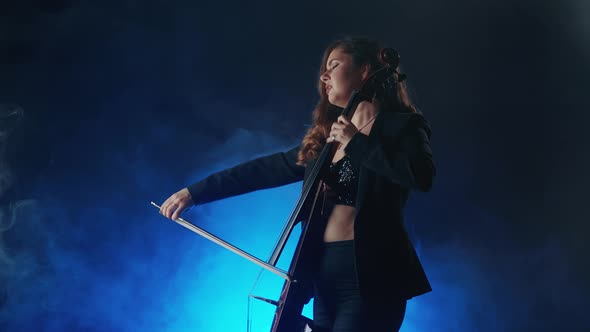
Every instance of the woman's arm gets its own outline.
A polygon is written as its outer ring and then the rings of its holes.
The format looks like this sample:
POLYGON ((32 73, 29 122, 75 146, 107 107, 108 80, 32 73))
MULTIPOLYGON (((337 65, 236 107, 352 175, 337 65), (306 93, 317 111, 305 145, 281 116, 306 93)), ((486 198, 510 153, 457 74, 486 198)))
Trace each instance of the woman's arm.
POLYGON ((257 190, 271 188, 296 182, 302 180, 304 175, 305 167, 296 164, 298 151, 301 147, 297 146, 287 151, 276 153, 251 160, 219 172, 212 174, 201 180, 187 187, 192 199, 195 204, 201 204, 228 197, 239 195, 257 190))

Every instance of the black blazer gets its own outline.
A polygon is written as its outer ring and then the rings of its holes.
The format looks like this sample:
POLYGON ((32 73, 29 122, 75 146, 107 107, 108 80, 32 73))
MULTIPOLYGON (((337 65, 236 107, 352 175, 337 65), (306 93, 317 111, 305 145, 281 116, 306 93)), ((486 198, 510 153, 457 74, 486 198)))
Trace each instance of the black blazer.
MULTIPOLYGON (((430 191, 436 171, 430 145, 431 128, 421 113, 398 113, 382 111, 377 117, 369 136, 357 132, 346 146, 345 151, 353 163, 359 166, 359 177, 356 203, 355 240, 356 267, 361 293, 368 298, 383 299, 400 296, 408 299, 432 290, 429 282, 403 224, 403 210, 410 192, 414 190, 425 192, 430 191)), ((276 153, 254 159, 213 174, 189 186, 189 191, 195 204, 200 204, 257 190, 276 187, 307 179, 315 161, 308 162, 307 167, 296 165, 298 151, 301 147, 297 146, 287 151, 276 153)))

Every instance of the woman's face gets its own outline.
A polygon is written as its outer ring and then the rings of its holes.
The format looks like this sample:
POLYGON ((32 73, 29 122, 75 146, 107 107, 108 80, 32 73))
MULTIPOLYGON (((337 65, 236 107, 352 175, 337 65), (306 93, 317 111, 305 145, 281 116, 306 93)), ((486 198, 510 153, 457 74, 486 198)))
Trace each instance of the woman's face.
POLYGON ((326 71, 320 77, 321 81, 324 83, 329 102, 334 105, 344 108, 347 104, 353 91, 358 90, 361 86, 362 82, 367 75, 367 66, 357 66, 353 63, 353 59, 349 54, 345 53, 339 48, 335 48, 328 57, 326 64, 326 71))

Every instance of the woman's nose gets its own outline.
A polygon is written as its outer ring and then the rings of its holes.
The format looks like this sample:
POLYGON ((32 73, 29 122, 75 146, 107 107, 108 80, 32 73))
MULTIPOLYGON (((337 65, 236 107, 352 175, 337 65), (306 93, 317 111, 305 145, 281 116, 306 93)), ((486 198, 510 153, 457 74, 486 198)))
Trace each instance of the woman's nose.
POLYGON ((329 78, 327 70, 326 72, 325 72, 320 76, 320 80, 324 83, 326 83, 328 80, 329 78))

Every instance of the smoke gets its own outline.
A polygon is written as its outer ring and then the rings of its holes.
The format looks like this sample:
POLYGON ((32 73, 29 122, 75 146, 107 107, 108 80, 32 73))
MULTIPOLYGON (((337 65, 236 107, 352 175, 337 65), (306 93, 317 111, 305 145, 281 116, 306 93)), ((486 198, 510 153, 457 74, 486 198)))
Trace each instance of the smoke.
MULTIPOLYGON (((584 331, 590 322, 584 316, 583 307, 584 295, 578 290, 583 283, 572 276, 571 262, 563 260, 565 244, 557 242, 550 242, 536 248, 520 248, 514 239, 502 239, 505 248, 495 248, 494 252, 482 245, 470 245, 461 242, 451 243, 441 247, 431 247, 427 249, 423 260, 434 291, 419 298, 410 301, 403 331, 553 331, 557 330, 584 331)), ((490 242, 500 240, 492 238, 490 242)))
MULTIPOLYGON (((308 122, 315 97, 302 88, 316 84, 316 57, 309 56, 338 25, 291 30, 297 19, 270 14, 263 27, 249 25, 250 6, 238 7, 240 16, 228 16, 223 2, 210 8, 129 1, 96 5, 86 2, 56 2, 24 16, 14 15, 0 24, 15 27, 0 57, 0 91, 28 111, 25 120, 37 119, 36 128, 12 131, 0 162, 0 279, 0 331, 245 331, 247 295, 260 268, 159 215, 149 201, 162 202, 172 193, 210 173, 265 154, 283 150, 299 142, 304 128, 293 124, 308 122), (211 34, 211 25, 221 29, 211 34)), ((543 25, 538 15, 544 8, 530 11, 498 3, 468 5, 469 16, 462 5, 408 4, 374 12, 370 20, 341 20, 351 31, 379 24, 388 32, 392 21, 417 28, 404 37, 402 28, 387 38, 404 52, 411 80, 420 91, 421 106, 433 125, 433 148, 439 173, 431 193, 410 196, 406 222, 434 291, 410 301, 402 331, 588 331, 584 279, 576 272, 564 232, 581 228, 564 225, 567 215, 558 213, 548 226, 533 198, 543 195, 543 179, 554 173, 543 150, 537 155, 525 147, 545 144, 522 132, 524 124, 544 131, 526 120, 538 118, 548 104, 519 99, 521 89, 550 98, 552 89, 535 89, 531 82, 543 75, 532 56, 546 44, 528 33, 543 25), (499 84, 505 100, 497 101, 499 84), (507 81, 506 70, 515 74, 507 81)), ((184 218, 260 258, 266 258, 297 196, 298 183, 195 207, 184 218)), ((557 198, 572 187, 564 185, 550 197, 557 198)), ((277 284, 259 291, 277 296, 277 284)), ((579 2, 575 18, 583 17, 586 7, 579 2)), ((253 320, 267 320, 271 315, 254 314, 253 320)), ((564 152, 558 163, 578 155, 564 152)), ((576 232, 576 240, 584 241, 584 232, 576 232)), ((572 202, 567 214, 576 215, 572 202)), ((326 12, 319 8, 311 16, 326 12)))
MULTIPOLYGON (((225 322, 220 331, 240 329, 245 326, 246 297, 257 270, 242 258, 236 258, 198 236, 161 217, 148 202, 152 200, 161 201, 178 189, 211 172, 260 155, 274 152, 296 144, 268 133, 239 129, 232 133, 222 143, 208 142, 216 147, 184 156, 185 175, 170 173, 179 159, 160 156, 184 154, 182 145, 170 150, 165 142, 175 141, 177 122, 164 125, 153 119, 158 116, 153 114, 135 120, 135 126, 107 136, 102 129, 110 117, 96 116, 91 120, 98 126, 77 132, 66 144, 57 147, 55 168, 36 188, 35 200, 14 204, 1 223, 5 240, 2 264, 4 285, 0 318, 0 330, 28 331, 43 329, 47 331, 77 330, 158 331, 165 329, 214 331, 227 314, 227 303, 236 303, 230 311, 237 319, 225 322), (234 265, 244 273, 234 281, 230 276, 235 273, 234 265), (219 291, 219 282, 230 284, 234 287, 219 291), (73 152, 79 157, 64 163, 64 158, 73 152), (125 143, 117 145, 126 136, 133 137, 125 143), (217 322, 210 321, 211 315, 216 316, 217 322), (97 159, 101 154, 107 158, 97 159)), ((238 198, 194 209, 192 216, 197 224, 264 258, 271 248, 273 236, 277 236, 289 206, 290 199, 276 203, 272 209, 251 210, 248 206, 261 206, 281 193, 294 200, 296 185, 269 193, 254 194, 250 199, 238 198)), ((197 134, 194 139, 208 139, 197 134)))

